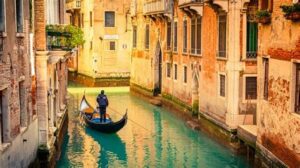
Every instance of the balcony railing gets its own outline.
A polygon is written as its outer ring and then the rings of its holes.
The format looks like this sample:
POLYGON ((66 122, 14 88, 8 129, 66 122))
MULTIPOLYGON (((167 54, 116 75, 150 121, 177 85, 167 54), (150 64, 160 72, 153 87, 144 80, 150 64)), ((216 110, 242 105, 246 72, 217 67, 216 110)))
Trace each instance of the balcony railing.
POLYGON ((147 15, 148 14, 165 13, 169 13, 167 12, 171 9, 171 5, 170 1, 172 0, 155 0, 153 1, 146 1, 144 4, 143 13, 147 15))
POLYGON ((70 34, 63 32, 53 32, 49 31, 51 32, 47 32, 47 48, 49 51, 56 50, 63 50, 67 51, 72 49, 72 48, 67 46, 67 41, 70 36, 70 34))
POLYGON ((81 7, 81 0, 71 0, 68 2, 66 2, 66 10, 68 11, 78 9, 82 8, 81 7))
POLYGON ((179 0, 179 4, 178 2, 179 6, 181 5, 188 4, 197 3, 201 3, 204 1, 202 0, 179 0))

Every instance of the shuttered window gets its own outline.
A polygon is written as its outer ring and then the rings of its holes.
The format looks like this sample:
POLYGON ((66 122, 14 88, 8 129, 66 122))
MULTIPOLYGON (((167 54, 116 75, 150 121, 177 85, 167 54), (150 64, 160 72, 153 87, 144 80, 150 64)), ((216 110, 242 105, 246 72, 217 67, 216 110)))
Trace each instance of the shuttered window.
POLYGON ((218 33, 219 33, 218 38, 218 57, 226 57, 226 36, 227 20, 227 16, 225 15, 219 15, 219 20, 218 18, 219 24, 218 22, 219 27, 218 25, 219 30, 218 33))
POLYGON ((106 11, 105 14, 105 27, 115 27, 115 12, 111 11, 106 11))
POLYGON ((296 77, 295 90, 296 91, 295 94, 295 112, 299 114, 300 114, 300 64, 296 64, 296 75, 295 73, 296 77))
POLYGON ((257 97, 257 77, 246 77, 246 90, 245 97, 246 95, 245 99, 249 100, 252 99, 256 99, 257 97))
POLYGON ((258 26, 256 22, 249 22, 248 20, 247 25, 247 51, 246 55, 247 59, 252 59, 257 57, 257 48, 258 40, 257 42, 258 38, 258 26))
POLYGON ((171 22, 167 22, 167 50, 170 50, 171 48, 171 22))
POLYGON ((0 0, 0 32, 5 32, 5 11, 4 0, 0 0))
POLYGON ((184 20, 183 25, 183 52, 186 53, 187 51, 187 20, 184 20))
POLYGON ((145 48, 148 49, 149 49, 149 25, 146 25, 145 36, 145 48))
POLYGON ((133 26, 133 48, 136 48, 137 46, 137 26, 133 26))
POLYGON ((17 31, 18 33, 22 33, 23 31, 23 1, 21 0, 16 0, 16 15, 17 31))
POLYGON ((81 26, 84 27, 84 14, 82 12, 81 16, 82 14, 81 19, 81 26))
POLYGON ((219 92, 220 96, 225 97, 225 86, 226 88, 225 79, 225 75, 220 74, 222 75, 219 76, 220 80, 219 78, 220 82, 220 84, 219 88, 220 88, 219 90, 220 94, 219 92))
POLYGON ((264 99, 267 100, 268 100, 268 89, 269 73, 269 60, 268 58, 264 58, 263 60, 264 68, 264 94, 263 92, 264 96, 264 99))
POLYGON ((177 22, 174 22, 174 46, 173 51, 175 51, 176 53, 177 49, 177 22))

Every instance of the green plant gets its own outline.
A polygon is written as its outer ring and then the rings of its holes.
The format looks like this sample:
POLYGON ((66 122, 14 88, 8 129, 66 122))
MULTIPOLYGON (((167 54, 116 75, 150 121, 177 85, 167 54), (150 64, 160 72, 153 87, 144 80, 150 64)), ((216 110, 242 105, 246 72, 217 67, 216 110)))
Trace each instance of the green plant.
POLYGON ((56 36, 56 38, 54 38, 54 41, 51 41, 51 44, 58 44, 61 46, 63 46, 69 48, 74 48, 79 45, 81 45, 85 42, 84 39, 84 35, 83 31, 79 28, 75 26, 69 25, 47 25, 46 28, 46 32, 52 36, 56 36))
POLYGON ((292 5, 284 5, 280 6, 280 7, 285 14, 285 15, 289 15, 294 12, 300 12, 300 3, 296 3, 292 5))
POLYGON ((259 10, 258 12, 257 10, 256 17, 259 19, 266 17, 270 17, 271 15, 269 11, 267 10, 259 10))

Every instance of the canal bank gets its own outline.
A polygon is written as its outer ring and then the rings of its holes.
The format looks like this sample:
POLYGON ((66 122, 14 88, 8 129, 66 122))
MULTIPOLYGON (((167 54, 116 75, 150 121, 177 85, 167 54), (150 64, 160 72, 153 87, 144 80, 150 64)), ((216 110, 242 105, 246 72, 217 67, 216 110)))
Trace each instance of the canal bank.
POLYGON ((221 144, 224 145, 237 154, 246 155, 249 161, 257 167, 287 167, 283 162, 261 145, 256 143, 256 128, 251 128, 247 126, 239 127, 237 129, 233 129, 229 127, 225 124, 202 112, 195 113, 194 108, 188 105, 176 98, 175 99, 170 95, 163 93, 158 96, 154 96, 154 91, 140 86, 135 84, 131 83, 130 88, 130 92, 136 96, 140 97, 149 102, 157 102, 158 99, 160 103, 156 103, 156 104, 168 109, 172 112, 184 119, 189 126, 194 129, 205 133, 217 141, 221 144))

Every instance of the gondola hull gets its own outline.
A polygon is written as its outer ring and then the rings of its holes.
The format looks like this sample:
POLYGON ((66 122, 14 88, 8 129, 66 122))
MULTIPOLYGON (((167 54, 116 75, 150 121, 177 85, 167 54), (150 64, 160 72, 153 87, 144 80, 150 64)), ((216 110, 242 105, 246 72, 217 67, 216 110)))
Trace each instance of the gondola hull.
POLYGON ((86 124, 93 129, 94 129, 100 132, 107 133, 115 133, 117 132, 125 126, 127 122, 127 111, 125 114, 119 121, 115 122, 109 122, 103 123, 99 122, 95 122, 90 119, 87 112, 92 110, 95 111, 92 107, 87 101, 84 95, 83 97, 80 106, 80 111, 83 117, 86 124))

